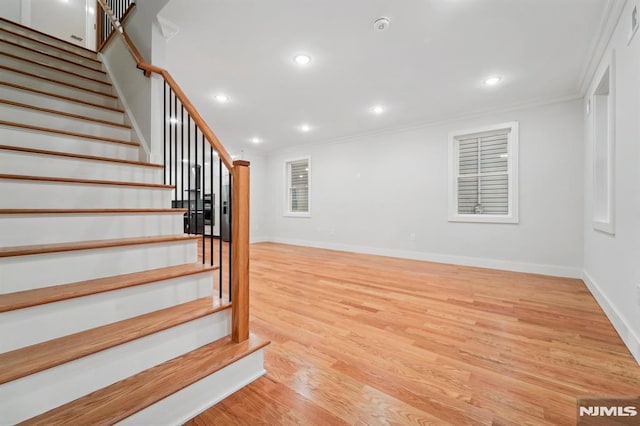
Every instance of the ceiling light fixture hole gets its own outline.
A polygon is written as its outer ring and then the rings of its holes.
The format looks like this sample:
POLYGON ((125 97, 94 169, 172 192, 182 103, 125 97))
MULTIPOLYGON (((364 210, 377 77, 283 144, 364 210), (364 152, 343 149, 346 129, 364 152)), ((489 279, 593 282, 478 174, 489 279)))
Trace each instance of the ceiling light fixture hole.
POLYGON ((386 17, 381 17, 375 20, 373 25, 375 30, 379 32, 385 31, 389 27, 390 23, 389 19, 386 17))

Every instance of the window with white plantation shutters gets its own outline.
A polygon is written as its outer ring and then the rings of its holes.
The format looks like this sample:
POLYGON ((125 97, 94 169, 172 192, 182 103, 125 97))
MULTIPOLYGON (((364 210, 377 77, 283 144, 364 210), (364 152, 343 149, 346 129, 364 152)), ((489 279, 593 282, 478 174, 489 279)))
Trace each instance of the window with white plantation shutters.
POLYGON ((453 133, 450 137, 450 162, 451 166, 450 187, 450 207, 449 220, 454 221, 495 222, 517 222, 516 188, 517 174, 514 170, 517 166, 517 123, 508 123, 503 125, 484 128, 471 131, 453 133))
POLYGON ((287 208, 286 213, 289 215, 297 215, 308 216, 310 212, 310 162, 310 158, 305 158, 286 162, 287 182, 287 208))

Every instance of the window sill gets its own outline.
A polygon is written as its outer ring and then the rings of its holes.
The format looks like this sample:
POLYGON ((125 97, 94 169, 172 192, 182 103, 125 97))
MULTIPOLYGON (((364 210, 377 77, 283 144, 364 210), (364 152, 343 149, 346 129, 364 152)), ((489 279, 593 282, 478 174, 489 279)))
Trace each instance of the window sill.
POLYGON ((592 223, 593 227, 594 230, 602 232, 608 234, 613 235, 611 236, 615 235, 613 223, 609 222, 599 221, 594 220, 592 223))
POLYGON ((297 213, 287 212, 283 214, 284 217, 303 218, 311 218, 311 213, 297 213))
POLYGON ((519 222, 518 218, 513 216, 493 215, 451 215, 448 219, 449 222, 458 222, 481 223, 497 223, 518 224, 519 222))

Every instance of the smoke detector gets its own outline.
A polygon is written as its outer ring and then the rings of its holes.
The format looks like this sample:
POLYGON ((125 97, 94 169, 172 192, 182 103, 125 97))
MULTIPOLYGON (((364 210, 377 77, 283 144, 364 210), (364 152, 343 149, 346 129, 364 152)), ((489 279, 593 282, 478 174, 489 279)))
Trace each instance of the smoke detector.
POLYGON ((374 28, 377 32, 381 32, 385 30, 389 27, 390 23, 389 19, 386 17, 381 17, 377 19, 376 19, 373 24, 374 28))

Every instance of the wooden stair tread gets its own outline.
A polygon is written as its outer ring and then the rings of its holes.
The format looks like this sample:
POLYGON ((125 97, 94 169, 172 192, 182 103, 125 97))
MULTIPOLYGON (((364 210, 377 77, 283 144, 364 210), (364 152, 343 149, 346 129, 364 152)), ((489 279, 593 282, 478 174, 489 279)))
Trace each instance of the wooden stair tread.
POLYGON ((5 294, 0 294, 0 313, 81 297, 155 282, 217 270, 218 266, 203 265, 199 263, 193 263, 144 271, 140 272, 83 281, 79 282, 5 294))
POLYGON ((109 185, 107 186, 120 186, 143 187, 148 188, 171 189, 175 188, 171 185, 140 182, 128 182, 118 181, 100 180, 59 177, 37 176, 18 175, 10 174, 0 174, 0 179, 51 182, 56 182, 76 184, 109 185))
POLYGON ((0 55, 8 57, 42 67, 54 70, 63 73, 68 74, 76 78, 80 78, 94 82, 100 84, 111 87, 112 85, 110 82, 97 79, 63 69, 41 62, 4 52, 0 52, 0 55))
POLYGON ((126 112, 122 109, 107 106, 89 102, 79 99, 61 95, 41 90, 34 88, 13 83, 10 82, 0 81, 0 85, 10 87, 21 90, 36 93, 44 96, 53 97, 67 101, 83 104, 92 107, 104 109, 120 113, 126 112))
POLYGON ((0 39, 0 43, 4 43, 9 45, 23 49, 57 60, 65 62, 72 65, 81 67, 86 69, 92 71, 106 75, 106 72, 100 69, 98 69, 79 63, 60 57, 53 55, 44 51, 41 51, 28 46, 22 45, 9 40, 0 39))
POLYGON ((115 143, 139 147, 139 144, 134 142, 99 136, 74 132, 58 129, 36 126, 28 124, 0 120, 0 126, 6 126, 17 127, 29 130, 32 130, 49 133, 53 133, 87 139, 91 139, 106 142, 115 143))
POLYGON ((40 40, 35 39, 19 33, 9 30, 5 28, 0 28, 0 32, 8 33, 15 36, 36 44, 43 45, 47 47, 47 49, 53 49, 70 54, 82 59, 86 60, 91 61, 97 64, 101 64, 101 60, 96 59, 86 56, 80 54, 45 42, 40 40))
POLYGON ((71 153, 45 150, 5 145, 0 145, 0 150, 7 150, 21 152, 65 157, 82 159, 96 161, 118 163, 143 167, 159 168, 163 168, 164 166, 160 164, 150 163, 137 161, 103 157, 71 153))
MULTIPOLYGON (((72 47, 80 49, 85 51, 88 53, 95 55, 97 53, 94 51, 86 48, 75 44, 68 41, 43 32, 27 26, 21 24, 5 18, 0 16, 0 20, 8 23, 12 25, 46 37, 66 44, 72 47)), ((24 35, 20 35, 25 38, 30 39, 32 38, 24 35)), ((73 51, 69 51, 70 53, 74 53, 73 51)))
POLYGON ((112 94, 89 88, 76 85, 66 82, 58 80, 48 77, 35 74, 22 70, 10 67, 4 65, 0 65, 0 69, 4 69, 12 72, 22 74, 34 78, 47 81, 56 84, 67 86, 77 90, 82 90, 94 94, 109 97, 117 100, 117 96, 112 94))
POLYGON ((109 121, 85 116, 56 110, 32 105, 17 102, 4 99, 0 99, 0 103, 13 106, 19 108, 30 109, 51 114, 63 116, 81 120, 83 120, 106 125, 128 129, 131 129, 131 126, 124 124, 109 121))
POLYGON ((230 305, 213 306, 213 301, 212 297, 207 297, 110 324, 51 340, 12 351, 0 354, 0 364, 3 368, 0 372, 0 384, 33 374, 130 341, 161 331, 186 322, 229 308, 230 305))
POLYGON ((24 422, 25 425, 106 424, 112 424, 118 422, 155 403, 247 356, 267 346, 270 342, 251 334, 248 340, 234 344, 229 336, 151 368, 135 375, 35 417, 24 422))
POLYGON ((130 213, 142 214, 149 213, 186 213, 188 209, 184 208, 115 208, 111 209, 108 208, 104 209, 0 209, 0 214, 8 215, 13 214, 107 214, 130 213))
POLYGON ((188 240, 196 240, 202 237, 199 235, 193 235, 182 234, 176 235, 146 237, 124 238, 117 239, 97 240, 74 242, 65 243, 47 244, 8 247, 0 247, 0 258, 41 254, 106 248, 167 242, 178 242, 188 240))

